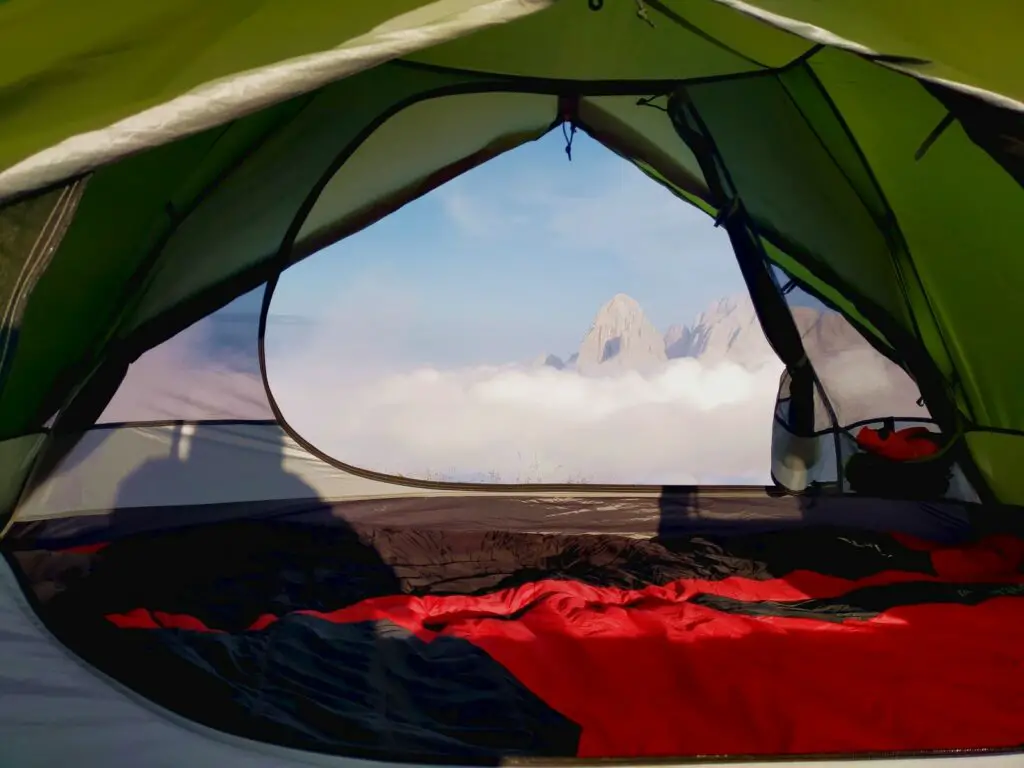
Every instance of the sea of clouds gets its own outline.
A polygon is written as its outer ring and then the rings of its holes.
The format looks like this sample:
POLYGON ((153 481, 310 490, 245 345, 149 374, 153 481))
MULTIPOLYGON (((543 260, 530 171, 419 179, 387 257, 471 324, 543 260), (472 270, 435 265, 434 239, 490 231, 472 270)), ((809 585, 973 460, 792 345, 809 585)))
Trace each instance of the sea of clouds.
POLYGON ((669 484, 768 483, 772 415, 782 365, 767 365, 753 372, 727 362, 709 366, 693 359, 670 361, 659 373, 645 376, 631 371, 603 377, 585 377, 575 372, 520 366, 485 366, 444 369, 425 367, 370 376, 347 375, 343 369, 318 371, 313 377, 303 365, 267 366, 273 394, 290 425, 318 448, 347 463, 392 474, 454 481, 637 483, 669 484))
MULTIPOLYGON (((768 484, 772 421, 782 364, 773 360, 753 370, 728 361, 673 359, 653 374, 627 371, 597 377, 531 364, 440 366, 356 353, 371 348, 362 338, 340 346, 336 334, 324 333, 321 340, 298 344, 286 338, 267 346, 266 363, 270 390, 290 428, 322 451, 345 463, 389 474, 447 481, 646 484, 768 484)), ((274 419, 259 370, 255 337, 238 347, 248 353, 229 354, 212 344, 199 326, 143 356, 134 366, 101 421, 122 422, 274 419)), ((818 370, 844 423, 884 416, 924 416, 916 388, 902 372, 873 352, 854 348, 825 362, 818 370)))

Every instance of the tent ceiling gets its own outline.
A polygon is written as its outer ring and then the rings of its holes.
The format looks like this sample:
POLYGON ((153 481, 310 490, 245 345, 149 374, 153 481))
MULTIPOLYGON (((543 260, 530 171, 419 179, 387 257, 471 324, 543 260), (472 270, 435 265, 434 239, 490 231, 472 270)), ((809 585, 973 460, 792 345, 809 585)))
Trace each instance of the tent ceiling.
POLYGON ((54 182, 132 153, 216 126, 419 49, 545 9, 557 0, 383 0, 340 7, 332 0, 313 0, 300 5, 236 0, 213 5, 195 0, 156 0, 142 7, 125 0, 102 0, 87 7, 51 0, 19 0, 0 4, 0 110, 4 115, 0 138, 0 199, 54 182))
POLYGON ((1023 8, 1017 0, 863 0, 848 2, 839 0, 715 0, 720 3, 809 39, 879 56, 881 61, 916 76, 957 85, 1015 109, 1024 109, 1024 59, 1019 55, 1018 39, 1023 8))
POLYGON ((742 16, 712 0, 690 0, 686 2, 646 3, 644 7, 648 23, 637 15, 636 1, 606 0, 600 11, 590 11, 585 0, 560 2, 546 12, 529 17, 516 24, 496 27, 409 55, 407 60, 466 70, 532 78, 578 80, 668 80, 716 77, 782 66, 805 53, 813 44, 805 39, 772 28, 752 18, 742 16))
POLYGON ((605 0, 597 13, 583 0, 384 0, 345 7, 344 14, 329 0, 292 4, 233 1, 214 5, 188 0, 155 0, 142 6, 122 0, 97 0, 87 8, 49 0, 16 0, 0 4, 0 102, 4 115, 0 139, 0 198, 49 183, 183 134, 202 130, 398 56, 467 70, 551 78, 622 79, 718 76, 783 65, 821 41, 882 55, 886 61, 916 75, 955 82, 1021 108, 1023 72, 1015 40, 1021 6, 1013 0, 941 1, 941 9, 912 0, 871 0, 869 4, 807 0, 647 0, 643 5, 654 26, 636 18, 637 0, 605 0))

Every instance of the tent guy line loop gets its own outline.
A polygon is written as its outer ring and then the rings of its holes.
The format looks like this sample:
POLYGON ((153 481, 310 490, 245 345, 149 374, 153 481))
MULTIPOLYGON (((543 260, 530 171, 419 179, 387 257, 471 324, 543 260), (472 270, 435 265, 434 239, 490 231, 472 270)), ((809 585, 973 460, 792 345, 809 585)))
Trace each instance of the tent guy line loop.
POLYGON ((653 28, 655 27, 654 22, 650 19, 644 0, 636 0, 637 11, 636 12, 637 17, 653 28))
MULTIPOLYGON (((644 0, 635 0, 636 8, 636 16, 654 29, 655 25, 650 17, 644 0)), ((604 7, 604 0, 588 0, 588 6, 591 11, 601 11, 604 7)))
POLYGON ((562 122, 562 132, 566 143, 564 149, 567 157, 570 162, 572 161, 572 147, 577 128, 576 124, 570 120, 562 122))
POLYGON ((668 95, 666 94, 657 94, 652 96, 639 98, 636 103, 636 106, 647 107, 653 108, 663 112, 668 112, 668 108, 654 103, 655 99, 661 98, 668 95))

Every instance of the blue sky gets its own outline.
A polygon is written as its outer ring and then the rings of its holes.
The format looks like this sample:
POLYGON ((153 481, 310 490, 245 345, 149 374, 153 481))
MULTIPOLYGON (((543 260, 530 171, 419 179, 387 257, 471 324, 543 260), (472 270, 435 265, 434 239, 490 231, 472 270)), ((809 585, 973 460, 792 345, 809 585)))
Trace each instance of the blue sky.
POLYGON ((302 315, 317 324, 342 323, 388 338, 397 352, 431 364, 510 362, 549 352, 564 355, 574 351, 597 309, 617 292, 625 292, 637 299, 661 331, 673 323, 686 323, 716 299, 743 291, 740 274, 724 231, 714 229, 708 216, 678 200, 628 164, 581 133, 574 139, 572 163, 567 160, 561 131, 557 131, 471 171, 362 232, 305 260, 283 276, 272 303, 272 314, 302 315))

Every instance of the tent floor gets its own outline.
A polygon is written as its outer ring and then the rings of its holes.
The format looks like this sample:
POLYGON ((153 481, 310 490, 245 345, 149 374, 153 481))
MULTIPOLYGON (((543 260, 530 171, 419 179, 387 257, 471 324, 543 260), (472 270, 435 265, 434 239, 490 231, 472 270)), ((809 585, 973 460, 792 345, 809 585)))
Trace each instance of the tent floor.
POLYGON ((636 536, 617 533, 497 531, 345 522, 342 517, 300 518, 229 521, 156 533, 139 533, 102 544, 71 548, 19 548, 10 554, 48 627, 77 654, 142 695, 196 722, 244 737, 291 747, 385 759, 490 761, 507 756, 641 757, 645 756, 849 754, 1012 747, 1024 741, 1024 574, 1024 538, 993 534, 964 543, 935 543, 907 535, 820 526, 636 536))

